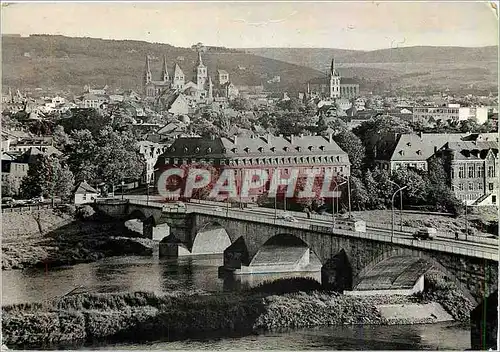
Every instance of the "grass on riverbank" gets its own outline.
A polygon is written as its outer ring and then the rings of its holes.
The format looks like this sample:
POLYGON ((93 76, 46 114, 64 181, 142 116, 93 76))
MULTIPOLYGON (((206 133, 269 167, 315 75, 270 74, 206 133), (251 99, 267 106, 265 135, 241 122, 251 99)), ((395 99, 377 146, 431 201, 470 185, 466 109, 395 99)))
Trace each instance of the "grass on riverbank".
MULTIPOLYGON (((316 282, 308 279, 286 279, 261 285, 245 293, 226 293, 210 294, 203 292, 177 292, 161 295, 145 292, 106 294, 83 294, 68 296, 49 302, 30 304, 21 304, 3 307, 3 339, 8 346, 29 348, 38 347, 52 347, 77 340, 88 343, 104 339, 108 341, 139 341, 163 339, 175 340, 206 333, 233 334, 248 334, 263 330, 277 331, 288 328, 301 328, 324 325, 363 324, 388 324, 377 309, 377 305, 418 303, 422 298, 397 296, 381 297, 365 297, 345 296, 337 293, 316 290, 316 282), (310 292, 297 292, 299 288, 310 292)), ((445 287, 439 281, 433 292, 439 287, 444 293, 445 287)))

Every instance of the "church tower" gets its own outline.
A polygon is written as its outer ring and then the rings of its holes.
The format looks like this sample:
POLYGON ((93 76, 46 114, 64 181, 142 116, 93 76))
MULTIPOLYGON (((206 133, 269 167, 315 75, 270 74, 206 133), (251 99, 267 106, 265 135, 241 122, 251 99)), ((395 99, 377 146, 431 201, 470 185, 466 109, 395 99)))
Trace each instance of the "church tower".
POLYGON ((199 90, 204 90, 207 80, 208 76, 207 71, 207 67, 203 64, 201 56, 201 53, 198 53, 198 62, 196 70, 197 70, 197 85, 199 90))
POLYGON ((150 67, 149 58, 149 56, 146 56, 146 63, 144 75, 144 80, 143 82, 144 86, 151 82, 152 78, 150 67))
POLYGON ((166 54, 164 57, 162 71, 162 78, 163 82, 168 82, 169 80, 169 76, 167 67, 167 63, 166 54))
POLYGON ((209 77, 208 80, 208 99, 209 101, 213 101, 213 85, 211 77, 209 77))
POLYGON ((339 98, 340 96, 340 80, 341 78, 339 73, 336 69, 335 64, 335 59, 333 58, 331 63, 330 74, 329 72, 330 84, 329 90, 330 96, 330 98, 339 98))
POLYGON ((176 89, 183 89, 183 88, 185 84, 185 76, 182 70, 178 64, 176 62, 174 70, 173 84, 173 88, 176 89))

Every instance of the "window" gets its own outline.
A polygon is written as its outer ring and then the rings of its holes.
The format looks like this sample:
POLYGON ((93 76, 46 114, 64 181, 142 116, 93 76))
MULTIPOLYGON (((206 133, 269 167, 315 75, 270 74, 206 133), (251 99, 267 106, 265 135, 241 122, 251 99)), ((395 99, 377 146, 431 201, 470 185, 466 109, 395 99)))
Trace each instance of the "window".
POLYGON ((492 203, 496 204, 496 195, 492 195, 492 203))
POLYGON ((484 175, 484 166, 480 165, 479 165, 477 169, 477 177, 483 177, 484 175))
POLYGON ((464 186, 461 182, 459 185, 459 190, 462 191, 464 190, 464 186))
POLYGON ((473 189, 473 183, 471 182, 469 182, 468 186, 468 190, 471 191, 473 191, 474 187, 473 189))
POLYGON ((477 190, 482 190, 483 188, 483 184, 480 182, 481 183, 477 183, 477 190))
POLYGON ((461 165, 459 167, 459 178, 465 178, 465 166, 461 165))
POLYGON ((468 178, 473 178, 474 176, 474 166, 468 166, 468 178))
POLYGON ((451 168, 451 179, 454 179, 455 177, 455 172, 454 168, 451 168))
POLYGON ((494 184, 493 183, 489 183, 489 189, 491 192, 494 188, 494 184))
POLYGON ((494 166, 488 166, 488 177, 494 177, 494 166))

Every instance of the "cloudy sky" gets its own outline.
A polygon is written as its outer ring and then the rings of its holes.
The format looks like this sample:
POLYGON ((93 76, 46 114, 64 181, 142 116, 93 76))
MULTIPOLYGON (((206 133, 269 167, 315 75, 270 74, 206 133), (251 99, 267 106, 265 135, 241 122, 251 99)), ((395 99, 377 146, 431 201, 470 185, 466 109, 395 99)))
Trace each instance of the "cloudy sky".
POLYGON ((319 47, 366 50, 404 46, 430 45, 437 46, 477 46, 498 45, 498 19, 489 2, 375 2, 264 2, 222 2, 103 3, 20 3, 2 4, 2 33, 32 34, 37 33, 112 39, 130 39, 166 43, 177 46, 187 47, 197 42, 209 45, 232 47, 319 47))

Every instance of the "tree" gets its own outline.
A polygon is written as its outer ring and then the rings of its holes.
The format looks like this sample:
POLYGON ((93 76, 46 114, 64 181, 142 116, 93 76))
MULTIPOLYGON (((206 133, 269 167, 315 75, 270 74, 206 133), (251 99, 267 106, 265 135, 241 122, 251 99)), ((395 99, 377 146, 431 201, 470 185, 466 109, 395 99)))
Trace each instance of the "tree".
POLYGON ((138 179, 141 175, 143 171, 143 161, 137 149, 137 142, 133 135, 127 131, 115 131, 109 126, 100 131, 97 135, 93 136, 91 132, 87 130, 77 131, 73 132, 72 136, 73 142, 68 149, 69 157, 68 161, 77 181, 79 182, 85 180, 93 184, 104 182, 114 185, 118 184, 125 179, 138 179))
POLYGON ((251 110, 251 104, 249 100, 241 97, 237 97, 230 102, 230 107, 238 111, 246 111, 251 110))
POLYGON ((296 135, 303 134, 308 132, 307 128, 309 125, 309 119, 306 115, 302 113, 292 112, 287 112, 285 113, 281 112, 277 114, 276 123, 276 127, 279 134, 290 135, 296 135))
POLYGON ((343 129, 342 131, 334 135, 333 138, 340 148, 348 154, 351 165, 351 174, 358 177, 361 176, 361 171, 363 163, 365 156, 365 148, 361 140, 353 133, 347 129, 343 129))
POLYGON ((74 183, 74 178, 72 173, 67 165, 60 162, 58 158, 45 155, 38 155, 34 164, 30 165, 27 176, 22 180, 21 188, 23 196, 28 198, 41 196, 54 198, 56 196, 63 198, 67 198, 71 193, 74 183))
POLYGON ((405 204, 411 204, 416 205, 421 204, 426 201, 427 191, 427 185, 426 181, 420 174, 413 170, 409 169, 399 169, 394 172, 392 176, 394 182, 401 187, 406 186, 408 187, 403 191, 403 198, 405 204))
POLYGON ((384 200, 379 198, 378 185, 372 174, 371 170, 366 170, 364 177, 364 182, 365 188, 367 192, 370 196, 367 202, 366 206, 371 209, 378 209, 383 208, 384 200))
POLYGON ((456 198, 449 185, 449 178, 446 169, 446 164, 442 158, 434 156, 428 162, 428 172, 427 181, 428 187, 427 200, 429 204, 435 204, 436 210, 449 212, 455 215, 461 214, 463 210, 463 204, 456 198))
MULTIPOLYGON (((352 209, 359 210, 366 210, 366 205, 369 201, 369 197, 366 189, 361 179, 352 175, 350 178, 351 202, 352 209)), ((342 200, 344 204, 348 204, 348 191, 342 193, 342 200)))
POLYGON ((399 118, 386 115, 380 115, 373 119, 365 122, 358 126, 353 131, 364 144, 366 156, 365 161, 366 166, 370 167, 373 166, 375 160, 387 158, 389 153, 393 151, 399 135, 413 132, 411 128, 407 122, 399 118))
POLYGON ((63 126, 65 131, 70 134, 74 131, 83 130, 89 130, 93 136, 97 136, 104 127, 110 126, 112 121, 110 116, 104 116, 100 114, 97 110, 93 109, 76 109, 72 111, 72 117, 63 119, 59 123, 63 126))
POLYGON ((57 125, 54 130, 53 136, 53 140, 56 147, 57 148, 61 150, 64 150, 69 143, 70 145, 70 139, 68 134, 64 132, 64 127, 60 125, 57 125))
POLYGON ((12 197, 18 194, 20 189, 21 184, 18 178, 13 177, 12 175, 8 175, 6 179, 2 182, 2 194, 3 196, 12 197))

